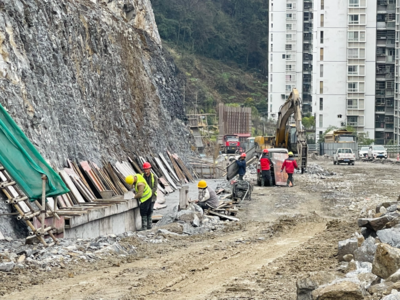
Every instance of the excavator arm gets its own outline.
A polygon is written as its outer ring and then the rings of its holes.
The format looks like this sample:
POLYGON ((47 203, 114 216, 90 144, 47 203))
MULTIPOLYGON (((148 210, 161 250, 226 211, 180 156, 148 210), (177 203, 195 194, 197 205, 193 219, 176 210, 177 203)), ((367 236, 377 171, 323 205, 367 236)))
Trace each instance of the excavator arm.
POLYGON ((303 174, 305 170, 307 165, 307 141, 305 132, 303 128, 302 121, 301 105, 299 93, 297 89, 293 89, 291 93, 286 101, 281 107, 278 114, 278 119, 277 123, 276 132, 275 146, 278 147, 288 148, 289 133, 286 130, 287 125, 289 118, 293 115, 295 122, 297 142, 297 152, 298 156, 301 160, 301 169, 303 174))

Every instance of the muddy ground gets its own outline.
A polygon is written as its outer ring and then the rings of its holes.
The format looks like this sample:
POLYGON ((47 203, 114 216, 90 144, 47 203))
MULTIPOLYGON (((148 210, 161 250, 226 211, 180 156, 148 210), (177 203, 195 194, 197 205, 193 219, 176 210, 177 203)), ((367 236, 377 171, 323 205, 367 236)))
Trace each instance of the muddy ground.
MULTIPOLYGON (((137 237, 126 238, 123 242, 137 246, 138 254, 130 257, 108 257, 93 264, 83 262, 63 268, 53 268, 48 272, 38 269, 22 270, 0 274, 0 292, 4 299, 192 299, 296 299, 296 279, 311 271, 335 269, 338 265, 336 257, 338 241, 345 239, 358 229, 356 223, 358 214, 363 207, 372 208, 378 203, 389 200, 394 201, 398 199, 400 182, 395 179, 399 166, 390 164, 358 163, 354 166, 334 166, 331 161, 310 161, 338 174, 332 176, 308 175, 295 175, 296 186, 292 188, 265 188, 255 187, 251 201, 244 202, 239 213, 240 223, 228 223, 223 230, 196 236, 182 237, 169 235, 166 242, 157 244, 148 243, 137 237)), ((168 225, 171 230, 178 225, 168 225)))

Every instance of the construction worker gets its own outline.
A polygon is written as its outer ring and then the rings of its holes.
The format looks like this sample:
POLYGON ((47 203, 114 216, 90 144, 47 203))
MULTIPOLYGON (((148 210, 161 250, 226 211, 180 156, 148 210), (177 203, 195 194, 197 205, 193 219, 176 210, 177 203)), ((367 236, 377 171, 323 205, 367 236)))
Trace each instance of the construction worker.
POLYGON ((288 152, 289 158, 286 159, 282 165, 281 172, 283 172, 283 170, 286 166, 286 172, 288 175, 287 186, 289 187, 290 181, 292 184, 292 188, 294 185, 294 181, 293 177, 294 169, 300 170, 299 169, 297 163, 292 152, 288 152))
POLYGON ((151 164, 147 162, 145 162, 142 168, 144 172, 142 175, 145 180, 150 187, 152 191, 152 195, 151 202, 150 212, 147 216, 147 229, 151 229, 152 227, 152 217, 155 201, 156 203, 157 198, 158 178, 158 177, 151 172, 151 168, 152 168, 151 164))
POLYGON ((148 215, 150 215, 150 208, 152 204, 151 197, 152 199, 152 191, 150 187, 147 183, 143 176, 139 174, 130 175, 125 178, 126 184, 133 185, 135 192, 135 196, 134 198, 138 200, 140 209, 140 213, 142 220, 142 226, 139 231, 145 230, 147 225, 148 215))
POLYGON ((262 173, 261 181, 261 185, 264 186, 268 184, 268 186, 272 186, 271 167, 273 163, 272 162, 268 155, 269 153, 268 149, 264 149, 263 152, 263 154, 260 160, 261 171, 262 173))
POLYGON ((198 182, 198 200, 193 201, 198 204, 202 209, 217 208, 219 205, 219 201, 218 197, 215 192, 215 191, 208 187, 206 181, 202 180, 198 182))
POLYGON ((239 180, 243 180, 243 176, 245 175, 246 171, 246 162, 245 157, 246 159, 246 154, 244 153, 242 153, 239 158, 236 162, 239 168, 238 172, 239 176, 239 180))

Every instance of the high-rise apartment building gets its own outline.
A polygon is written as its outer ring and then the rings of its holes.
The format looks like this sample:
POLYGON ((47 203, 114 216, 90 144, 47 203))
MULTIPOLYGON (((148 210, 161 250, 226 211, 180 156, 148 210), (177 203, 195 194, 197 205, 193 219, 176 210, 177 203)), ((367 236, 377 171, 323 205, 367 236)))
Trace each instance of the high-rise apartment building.
POLYGON ((374 139, 376 144, 399 142, 399 115, 400 111, 398 90, 399 82, 399 32, 400 0, 380 0, 339 0, 335 1, 321 0, 270 0, 270 61, 269 78, 270 82, 269 103, 269 117, 277 118, 277 112, 294 86, 298 89, 302 97, 303 113, 311 112, 316 118, 316 138, 331 126, 341 127, 348 125, 374 139))

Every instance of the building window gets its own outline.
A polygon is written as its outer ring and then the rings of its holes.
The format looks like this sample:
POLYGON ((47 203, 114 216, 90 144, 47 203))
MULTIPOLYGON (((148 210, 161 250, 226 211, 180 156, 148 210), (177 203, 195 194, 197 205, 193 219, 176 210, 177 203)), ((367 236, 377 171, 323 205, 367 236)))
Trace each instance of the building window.
POLYGON ((271 17, 270 21, 273 22, 273 13, 271 13, 271 17))
POLYGON ((323 65, 320 65, 320 76, 322 79, 323 75, 323 65))
POLYGON ((348 54, 349 58, 357 58, 359 57, 358 53, 358 49, 351 48, 353 49, 348 49, 348 54))
POLYGON ((273 44, 271 44, 270 51, 273 52, 273 44))
POLYGON ((324 27, 324 14, 321 14, 320 17, 320 27, 324 27))
MULTIPOLYGON (((270 104, 270 112, 272 112, 272 104, 270 104)), ((272 99, 271 100, 272 102, 272 99)))
POLYGON ((320 33, 320 43, 323 44, 324 42, 324 33, 322 30, 320 33))
POLYGON ((295 75, 286 75, 286 80, 287 82, 291 82, 296 80, 295 77, 295 75))
POLYGON ((286 92, 291 92, 292 89, 291 85, 286 85, 286 92))
POLYGON ((320 128, 323 127, 323 116, 321 113, 319 116, 319 126, 320 128))
POLYGON ((349 24, 352 25, 358 25, 359 23, 359 15, 349 15, 349 24))
POLYGON ((323 85, 323 81, 320 81, 320 94, 323 94, 324 86, 323 85))
POLYGON ((356 82, 349 82, 348 85, 348 92, 357 92, 358 90, 358 83, 356 82))
POLYGON ((273 74, 270 74, 270 81, 273 82, 273 74))
POLYGON ((358 100, 356 99, 348 99, 347 102, 347 108, 350 109, 358 109, 358 100))
POLYGON ((325 9, 324 8, 324 0, 321 0, 321 10, 325 9))
POLYGON ((348 116, 347 119, 347 125, 350 126, 357 126, 358 124, 358 117, 356 116, 348 116))
POLYGON ((286 54, 286 60, 291 60, 291 54, 286 54))
POLYGON ((273 42, 273 34, 271 32, 271 42, 273 42))
POLYGON ((270 91, 272 94, 273 90, 273 85, 271 83, 270 87, 270 91))
POLYGON ((320 61, 323 61, 324 59, 324 48, 320 48, 320 61))
POLYGON ((286 44, 285 46, 285 50, 290 51, 292 50, 292 45, 290 44, 286 44))
POLYGON ((270 57, 271 63, 273 60, 273 54, 271 52, 270 57))
POLYGON ((270 72, 273 72, 273 66, 274 65, 270 64, 270 72))
POLYGON ((292 29, 292 24, 286 24, 286 30, 287 30, 291 31, 292 29))
POLYGON ((291 13, 287 13, 286 16, 287 21, 288 20, 292 20, 293 18, 293 14, 291 13))
POLYGON ((348 66, 348 75, 358 75, 358 66, 348 66))
POLYGON ((359 39, 359 32, 355 31, 349 31, 348 34, 348 41, 358 41, 359 39))
POLYGON ((323 111, 323 98, 320 98, 319 101, 319 110, 322 111, 323 111))
POLYGON ((273 28, 273 23, 271 23, 271 28, 273 28))
POLYGON ((286 58, 285 54, 282 54, 282 59, 285 59, 286 58))
POLYGON ((286 65, 286 70, 287 72, 291 72, 292 70, 292 65, 286 65))
POLYGON ((292 34, 286 34, 286 41, 292 41, 292 34))
POLYGON ((293 4, 291 3, 287 3, 287 9, 289 10, 293 9, 293 4))
POLYGON ((349 0, 349 7, 359 7, 359 0, 349 0))

